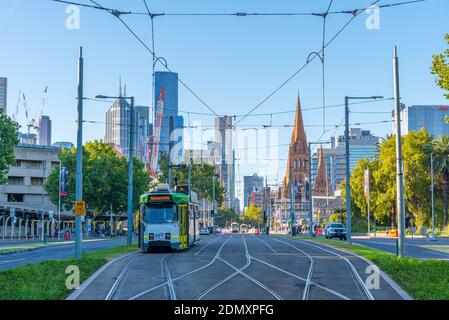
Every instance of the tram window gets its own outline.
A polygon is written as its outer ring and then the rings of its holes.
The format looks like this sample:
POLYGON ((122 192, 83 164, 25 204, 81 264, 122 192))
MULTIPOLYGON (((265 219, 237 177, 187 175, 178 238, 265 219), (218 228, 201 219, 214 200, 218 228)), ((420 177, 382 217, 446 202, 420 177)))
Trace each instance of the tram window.
POLYGON ((146 207, 145 213, 147 220, 146 218, 147 223, 151 224, 170 223, 177 221, 177 219, 175 211, 175 207, 170 205, 171 206, 162 206, 146 207))

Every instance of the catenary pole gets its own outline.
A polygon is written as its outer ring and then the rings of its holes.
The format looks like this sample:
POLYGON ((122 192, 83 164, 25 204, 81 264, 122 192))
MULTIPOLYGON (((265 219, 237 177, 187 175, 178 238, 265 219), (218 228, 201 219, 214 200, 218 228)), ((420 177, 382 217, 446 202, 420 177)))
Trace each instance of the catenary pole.
POLYGON ((394 75, 394 90, 395 112, 396 136, 396 176, 397 198, 397 208, 398 230, 398 256, 403 258, 405 249, 404 247, 405 243, 405 212, 404 191, 403 170, 403 166, 401 142, 401 131, 400 108, 399 72, 399 65, 397 52, 397 48, 395 45, 393 63, 394 75))
MULTIPOLYGON (((81 201, 83 197, 82 190, 82 185, 83 181, 82 176, 82 157, 83 145, 82 141, 83 121, 83 50, 81 46, 80 48, 78 64, 78 90, 77 88, 78 96, 77 106, 78 112, 78 116, 77 143, 76 168, 76 181, 75 196, 75 200, 81 201)), ((80 260, 81 256, 82 234, 82 226, 81 217, 77 215, 75 218, 75 258, 80 260)))

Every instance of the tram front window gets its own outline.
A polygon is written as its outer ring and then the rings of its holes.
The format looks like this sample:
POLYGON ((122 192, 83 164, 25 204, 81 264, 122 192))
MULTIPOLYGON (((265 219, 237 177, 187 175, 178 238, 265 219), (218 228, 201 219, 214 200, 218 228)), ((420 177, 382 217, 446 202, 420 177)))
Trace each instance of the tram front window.
POLYGON ((147 223, 152 224, 156 224, 173 223, 177 221, 177 215, 175 210, 175 206, 169 205, 171 206, 160 206, 146 207, 146 211, 147 223))

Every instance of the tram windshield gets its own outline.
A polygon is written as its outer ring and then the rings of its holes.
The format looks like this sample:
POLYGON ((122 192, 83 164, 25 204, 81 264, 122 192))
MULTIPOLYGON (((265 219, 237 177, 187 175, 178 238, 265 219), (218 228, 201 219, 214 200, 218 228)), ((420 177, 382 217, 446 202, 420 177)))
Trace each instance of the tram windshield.
POLYGON ((178 218, 177 217, 176 206, 170 205, 160 205, 156 206, 145 207, 146 221, 149 224, 157 224, 172 223, 177 222, 178 218))

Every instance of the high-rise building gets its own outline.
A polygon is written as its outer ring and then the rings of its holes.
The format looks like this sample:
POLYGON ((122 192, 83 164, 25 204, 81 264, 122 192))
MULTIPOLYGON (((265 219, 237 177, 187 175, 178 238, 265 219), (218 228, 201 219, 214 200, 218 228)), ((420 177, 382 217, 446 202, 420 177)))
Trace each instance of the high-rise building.
POLYGON ((72 150, 70 149, 74 148, 74 144, 70 142, 64 141, 62 142, 56 142, 52 144, 52 146, 57 147, 61 149, 68 150, 72 150))
POLYGON ((244 176, 244 208, 247 208, 255 199, 254 197, 260 193, 263 189, 263 187, 264 179, 256 174, 255 174, 251 176, 244 176))
POLYGON ((232 143, 233 125, 232 118, 231 116, 215 117, 215 140, 219 154, 220 154, 221 162, 219 168, 220 181, 225 191, 225 206, 229 208, 233 206, 233 200, 235 197, 235 188, 234 155, 232 143))
MULTIPOLYGON (((180 155, 180 159, 182 159, 182 132, 184 125, 183 117, 178 115, 178 74, 170 72, 155 72, 155 92, 159 93, 163 88, 164 94, 163 113, 162 124, 160 129, 159 146, 159 152, 169 153, 170 133, 170 118, 173 117, 173 126, 174 134, 173 138, 174 144, 178 144, 177 150, 180 155)), ((159 95, 155 95, 155 99, 154 104, 156 107, 154 111, 154 119, 157 118, 159 95)), ((157 136, 152 138, 157 139, 157 136)))
POLYGON ((126 100, 122 99, 116 99, 112 105, 106 112, 105 121, 106 119, 105 134, 105 142, 109 144, 113 147, 123 155, 128 155, 129 151, 129 140, 130 118, 130 105, 126 100))
POLYGON ((7 78, 1 77, 0 78, 0 110, 3 110, 4 113, 7 114, 7 78))
POLYGON ((147 148, 149 147, 148 142, 150 135, 150 126, 149 121, 150 115, 150 111, 149 107, 143 106, 135 106, 136 125, 137 123, 136 131, 137 135, 136 139, 137 143, 135 145, 135 151, 134 156, 143 162, 147 163, 150 160, 146 157, 148 156, 148 152, 147 148))
MULTIPOLYGON (((350 128, 349 137, 350 164, 350 168, 351 172, 356 166, 358 161, 367 158, 371 160, 374 158, 377 152, 377 145, 380 139, 379 137, 372 135, 369 130, 363 130, 359 128, 350 128)), ((345 140, 344 136, 332 137, 332 142, 336 149, 345 149, 345 140)), ((345 161, 343 158, 341 161, 345 161)))
POLYGON ((51 138, 52 124, 51 119, 47 116, 43 115, 39 120, 39 145, 47 146, 51 146, 51 138))
MULTIPOLYGON (((404 135, 411 131, 418 131, 422 128, 425 128, 429 133, 431 135, 435 137, 442 135, 449 135, 449 127, 445 120, 445 116, 449 114, 449 106, 437 105, 413 105, 405 108, 405 105, 401 105, 401 134, 404 135)), ((393 132, 396 132, 396 125, 393 111, 392 115, 393 119, 393 132)))

